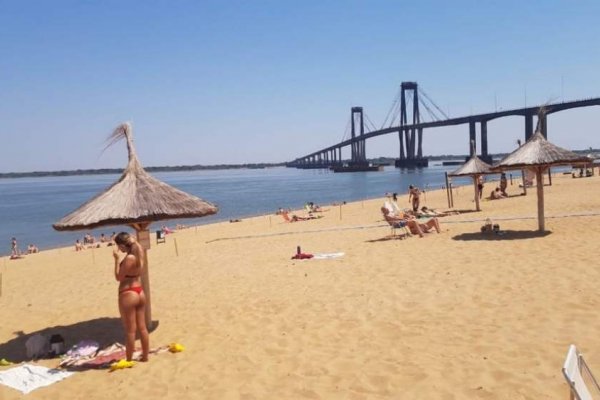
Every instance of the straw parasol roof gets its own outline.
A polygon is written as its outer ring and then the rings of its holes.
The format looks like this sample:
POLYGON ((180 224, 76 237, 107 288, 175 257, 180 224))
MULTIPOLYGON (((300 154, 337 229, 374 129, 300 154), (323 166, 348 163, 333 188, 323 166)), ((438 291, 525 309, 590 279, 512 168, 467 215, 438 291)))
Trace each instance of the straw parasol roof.
POLYGON ((447 175, 452 176, 471 176, 473 180, 475 194, 474 199, 476 206, 476 210, 480 212, 478 182, 480 175, 496 173, 491 171, 490 170, 491 166, 485 162, 480 159, 474 152, 473 156, 464 164, 460 167, 447 175))
POLYGON ((117 127, 109 138, 109 146, 124 138, 127 143, 129 162, 122 175, 118 181, 108 188, 53 225, 54 229, 61 231, 89 229, 101 226, 124 224, 130 225, 136 230, 138 239, 144 251, 143 258, 142 283, 143 289, 146 294, 146 322, 149 328, 152 322, 151 317, 151 301, 147 254, 150 244, 148 226, 154 221, 178 218, 199 217, 217 213, 217 207, 197 197, 188 194, 154 178, 145 171, 138 160, 133 144, 132 129, 130 123, 123 123, 117 127))
POLYGON ((538 130, 525 144, 514 151, 507 156, 497 164, 492 167, 492 171, 499 171, 515 169, 528 169, 532 170, 536 173, 538 206, 538 229, 544 232, 544 201, 542 173, 548 168, 553 166, 568 165, 584 162, 589 159, 566 149, 557 146, 547 141, 538 130))
POLYGON ((485 162, 475 155, 473 155, 467 162, 460 167, 447 175, 452 176, 468 176, 488 174, 492 174, 497 172, 490 171, 491 166, 485 162))
POLYGON ((589 162, 589 158, 577 154, 571 151, 555 145, 545 139, 538 130, 525 144, 514 151, 507 156, 497 164, 492 167, 493 170, 502 170, 540 167, 547 168, 553 166, 566 165, 570 165, 574 163, 589 162))
POLYGON ((199 198, 186 193, 154 178, 145 171, 138 160, 133 144, 132 129, 130 123, 123 123, 117 127, 111 136, 109 146, 122 138, 126 138, 129 157, 128 164, 119 180, 103 192, 88 201, 53 225, 54 229, 61 231, 91 229, 99 226, 129 224, 179 218, 200 217, 216 213, 218 209, 214 205, 199 198))

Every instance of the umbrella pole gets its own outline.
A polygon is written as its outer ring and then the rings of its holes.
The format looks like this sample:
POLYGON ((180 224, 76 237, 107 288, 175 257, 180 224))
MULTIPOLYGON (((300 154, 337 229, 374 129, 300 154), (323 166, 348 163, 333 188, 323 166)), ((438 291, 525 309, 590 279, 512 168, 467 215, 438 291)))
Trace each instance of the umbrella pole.
POLYGON ((478 180, 479 176, 478 175, 474 175, 473 178, 474 188, 475 198, 476 210, 481 212, 479 200, 479 195, 478 180))
POLYGON ((146 297, 145 316, 146 325, 148 330, 152 330, 151 296, 150 287, 149 273, 147 251, 150 247, 150 233, 148 229, 150 223, 144 223, 142 224, 134 224, 132 225, 136 231, 137 236, 137 240, 143 249, 143 267, 141 276, 142 286, 146 297))
POLYGON ((537 168, 536 171, 537 189, 538 211, 538 229, 541 233, 545 230, 544 211, 544 196, 543 185, 542 168, 537 168))

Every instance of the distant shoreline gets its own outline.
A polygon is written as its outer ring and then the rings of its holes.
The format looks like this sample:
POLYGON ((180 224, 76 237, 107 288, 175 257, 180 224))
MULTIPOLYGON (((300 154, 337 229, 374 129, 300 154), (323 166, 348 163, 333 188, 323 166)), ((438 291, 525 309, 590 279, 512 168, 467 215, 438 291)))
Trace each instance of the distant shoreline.
MULTIPOLYGON (((259 169, 277 167, 285 167, 288 163, 282 162, 280 163, 260 163, 238 164, 201 165, 181 166, 168 166, 144 167, 147 172, 169 172, 184 171, 207 170, 246 169, 259 169)), ((122 174, 123 168, 106 168, 104 169, 84 169, 72 170, 50 171, 18 172, 0 173, 0 179, 35 177, 69 176, 88 175, 122 174)), ((424 156, 430 160, 467 160, 468 155, 445 155, 431 156, 424 156)), ((385 163, 394 164, 395 158, 385 157, 379 157, 368 160, 374 163, 385 163)), ((591 148, 586 150, 573 150, 573 152, 583 155, 600 152, 600 150, 591 148)), ((488 154, 495 159, 501 159, 509 153, 488 154)))
MULTIPOLYGON (((50 171, 18 172, 4 173, 0 173, 0 179, 5 179, 31 177, 73 176, 82 175, 93 175, 120 174, 123 172, 123 168, 107 168, 103 169, 84 169, 72 170, 50 171)), ((285 166, 285 163, 259 163, 255 164, 250 164, 228 165, 227 164, 206 166, 204 165, 182 166, 172 166, 144 167, 147 172, 170 172, 183 171, 206 170, 244 169, 259 169, 285 166)))

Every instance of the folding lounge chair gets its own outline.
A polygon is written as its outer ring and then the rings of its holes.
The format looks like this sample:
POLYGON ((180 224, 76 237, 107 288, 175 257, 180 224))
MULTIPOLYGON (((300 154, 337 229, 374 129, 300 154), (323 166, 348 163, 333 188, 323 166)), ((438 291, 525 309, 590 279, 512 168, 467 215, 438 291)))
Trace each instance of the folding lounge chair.
POLYGON ((570 400, 592 400, 594 399, 591 394, 586 381, 593 390, 596 395, 600 395, 600 388, 596 380, 584 359, 577 349, 575 345, 571 344, 568 351, 566 358, 563 365, 562 372, 570 387, 570 400))
POLYGON ((397 236, 401 238, 406 238, 410 236, 411 236, 411 234, 407 226, 407 223, 403 221, 401 222, 395 222, 387 221, 390 226, 391 230, 391 236, 395 237, 397 236), (402 232, 399 234, 395 233, 398 229, 402 232))

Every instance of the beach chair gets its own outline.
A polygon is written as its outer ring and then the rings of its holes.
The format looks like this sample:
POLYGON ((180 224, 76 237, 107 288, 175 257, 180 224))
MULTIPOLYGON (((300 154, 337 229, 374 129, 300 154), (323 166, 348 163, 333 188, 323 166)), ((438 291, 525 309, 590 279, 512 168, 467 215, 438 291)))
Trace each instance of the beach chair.
POLYGON ((166 237, 165 232, 164 232, 161 230, 157 230, 156 233, 156 242, 157 244, 162 243, 166 243, 166 237))
POLYGON ((596 380, 581 354, 580 354, 575 345, 571 344, 562 368, 562 372, 570 387, 570 400, 594 400, 590 392, 591 387, 596 396, 595 399, 600 399, 600 388, 596 380))
POLYGON ((391 236, 393 237, 397 237, 401 239, 407 238, 411 235, 410 231, 407 226, 407 223, 403 221, 399 222, 394 222, 387 220, 386 220, 390 226, 391 230, 391 236), (400 233, 398 234, 397 232, 399 229, 400 233))

